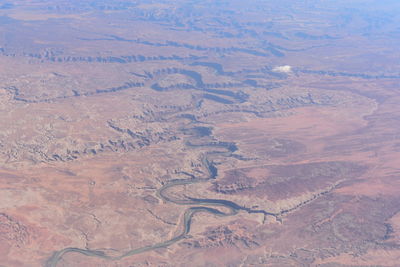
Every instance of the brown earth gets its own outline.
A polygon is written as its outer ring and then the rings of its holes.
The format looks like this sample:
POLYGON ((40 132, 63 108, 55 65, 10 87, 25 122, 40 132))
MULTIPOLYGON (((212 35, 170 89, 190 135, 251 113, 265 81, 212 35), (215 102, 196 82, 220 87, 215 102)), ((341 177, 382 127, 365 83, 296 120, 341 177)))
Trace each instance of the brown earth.
POLYGON ((177 179, 200 178, 204 181, 215 171, 214 180, 171 187, 167 194, 177 199, 214 199, 230 201, 241 207, 237 214, 230 216, 199 212, 192 219, 189 233, 181 240, 168 246, 113 261, 76 252, 65 253, 56 266, 305 266, 336 267, 373 266, 400 267, 400 133, 398 24, 400 20, 397 3, 378 4, 373 1, 269 1, 193 1, 14 1, 0 4, 0 266, 47 266, 53 254, 68 247, 101 252, 111 256, 171 239, 182 231, 185 211, 190 207, 201 206, 228 212, 228 207, 202 204, 179 205, 161 198, 157 190, 177 179))

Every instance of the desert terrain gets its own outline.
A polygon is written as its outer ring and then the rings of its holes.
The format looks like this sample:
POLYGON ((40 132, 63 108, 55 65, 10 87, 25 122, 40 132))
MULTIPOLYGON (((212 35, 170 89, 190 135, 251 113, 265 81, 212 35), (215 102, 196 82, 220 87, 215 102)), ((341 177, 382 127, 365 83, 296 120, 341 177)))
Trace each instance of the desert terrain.
POLYGON ((12 0, 0 2, 0 266, 89 267, 189 266, 342 267, 400 267, 400 47, 400 4, 396 1, 325 1, 319 0, 283 1, 214 1, 210 0, 190 1, 123 1, 12 0))

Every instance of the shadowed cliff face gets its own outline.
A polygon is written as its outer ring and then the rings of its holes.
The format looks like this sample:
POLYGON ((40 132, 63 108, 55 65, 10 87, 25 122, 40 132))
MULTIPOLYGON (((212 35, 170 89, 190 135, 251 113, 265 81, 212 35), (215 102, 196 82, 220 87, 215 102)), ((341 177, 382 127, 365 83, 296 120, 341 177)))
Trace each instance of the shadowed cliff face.
POLYGON ((10 0, 0 4, 0 264, 7 266, 305 266, 398 266, 400 252, 399 105, 399 40, 400 4, 396 1, 288 1, 162 1, 26 1, 10 0))

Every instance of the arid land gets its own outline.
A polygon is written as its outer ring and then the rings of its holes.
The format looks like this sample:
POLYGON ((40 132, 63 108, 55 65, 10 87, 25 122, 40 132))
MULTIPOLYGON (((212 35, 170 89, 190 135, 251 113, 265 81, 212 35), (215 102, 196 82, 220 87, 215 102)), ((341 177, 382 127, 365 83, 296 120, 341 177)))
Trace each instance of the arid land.
POLYGON ((374 1, 336 1, 329 4, 324 1, 254 1, 251 5, 246 1, 11 1, 0 6, 0 266, 249 266, 400 267, 400 94, 399 11, 399 4, 393 1, 377 7, 374 1), (146 247, 153 247, 142 253, 125 254, 146 247))

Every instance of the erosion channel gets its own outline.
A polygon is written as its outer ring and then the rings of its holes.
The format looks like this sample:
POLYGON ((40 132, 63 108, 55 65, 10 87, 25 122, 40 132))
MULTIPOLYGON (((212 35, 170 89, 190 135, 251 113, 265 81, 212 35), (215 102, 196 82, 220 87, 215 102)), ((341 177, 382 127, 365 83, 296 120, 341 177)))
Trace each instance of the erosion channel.
POLYGON ((189 234, 193 216, 198 213, 204 212, 223 217, 236 215, 241 210, 251 213, 261 213, 265 215, 270 215, 276 217, 280 215, 262 210, 256 210, 244 207, 241 206, 231 201, 220 199, 201 199, 188 197, 185 199, 180 199, 172 197, 168 195, 168 190, 173 187, 205 182, 216 178, 216 167, 204 156, 203 162, 208 172, 208 177, 204 178, 199 178, 195 177, 188 179, 175 179, 163 185, 157 192, 157 196, 166 202, 171 202, 178 205, 185 205, 190 206, 185 210, 183 218, 183 230, 176 236, 168 240, 156 244, 135 249, 125 252, 118 256, 110 256, 101 250, 84 249, 72 247, 68 247, 54 253, 47 261, 45 265, 47 267, 55 267, 65 254, 73 252, 82 254, 88 256, 101 258, 113 261, 122 259, 126 257, 169 246, 185 238, 189 234), (227 213, 212 207, 219 207, 229 209, 227 213))

